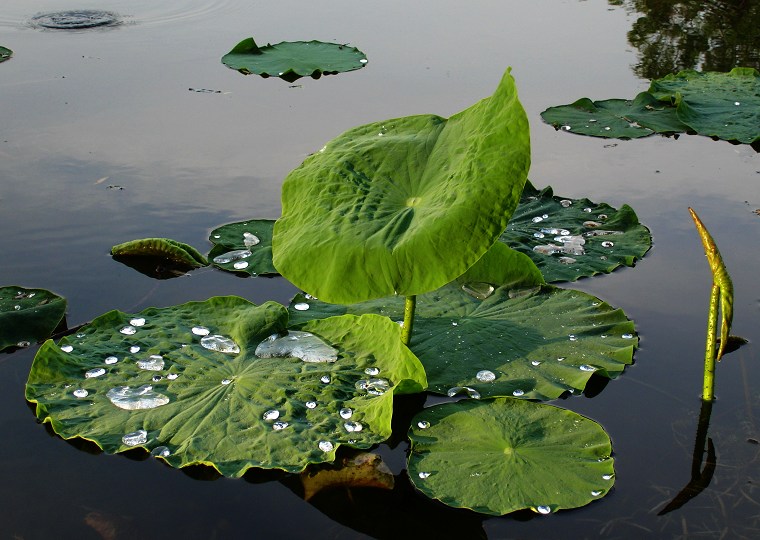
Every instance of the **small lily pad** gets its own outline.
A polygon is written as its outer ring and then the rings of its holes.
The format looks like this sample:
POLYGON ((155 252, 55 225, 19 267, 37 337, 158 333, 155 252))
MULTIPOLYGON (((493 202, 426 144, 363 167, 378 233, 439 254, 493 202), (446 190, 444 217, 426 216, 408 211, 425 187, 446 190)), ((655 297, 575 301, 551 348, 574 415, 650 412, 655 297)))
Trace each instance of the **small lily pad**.
POLYGON ((208 262, 203 255, 190 245, 166 238, 145 238, 129 241, 112 247, 111 253, 114 258, 136 268, 141 271, 150 275, 157 274, 153 277, 162 277, 161 272, 148 272, 147 269, 156 268, 156 264, 163 268, 162 264, 170 266, 167 277, 192 269, 208 265, 208 262), (176 270, 173 274, 171 270, 176 270))
POLYGON ((6 47, 0 46, 0 63, 1 63, 11 58, 13 51, 12 51, 6 47))
POLYGON ((248 220, 246 221, 227 224, 214 229, 210 234, 209 239, 214 245, 208 256, 212 264, 221 269, 238 273, 245 273, 253 276, 261 274, 266 275, 278 274, 272 263, 272 231, 274 224, 274 220, 248 220))
POLYGON ((132 315, 112 310, 58 343, 48 340, 37 353, 26 386, 26 399, 36 404, 36 416, 65 439, 77 437, 90 440, 110 454, 140 446, 175 468, 201 463, 212 466, 225 476, 238 477, 251 467, 276 468, 298 473, 311 463, 331 462, 340 444, 365 449, 390 437, 393 393, 420 392, 426 387, 424 370, 412 353, 400 343, 400 329, 388 319, 376 316, 332 318, 307 324, 301 329, 335 350, 335 356, 322 362, 306 362, 297 357, 298 340, 290 340, 291 354, 257 355, 257 348, 274 337, 293 338, 285 331, 288 315, 284 307, 271 301, 259 306, 237 297, 217 297, 166 308, 151 308, 132 315))
POLYGON ((0 287, 0 351, 10 347, 24 347, 49 337, 64 318, 67 304, 65 299, 45 289, 32 289, 14 286, 0 287))
POLYGON ((519 204, 506 230, 500 237, 500 241, 530 257, 541 271, 547 282, 573 281, 600 273, 608 273, 622 265, 632 266, 651 248, 651 236, 649 230, 639 222, 634 210, 626 204, 616 209, 604 203, 596 204, 587 199, 571 199, 555 196, 550 186, 540 191, 527 183, 519 204))
POLYGON ((366 55, 358 49, 344 44, 328 43, 317 41, 284 42, 258 47, 253 38, 247 38, 239 43, 227 54, 222 57, 222 63, 244 74, 255 74, 265 77, 279 77, 290 82, 307 75, 317 79, 323 74, 328 75, 360 69, 367 64, 366 55))
POLYGON ((509 398, 500 398, 487 401, 469 401, 439 405, 425 409, 414 418, 409 434, 411 446, 408 462, 408 472, 412 482, 421 492, 450 506, 492 515, 501 515, 528 508, 542 514, 583 506, 606 495, 614 485, 614 463, 610 439, 599 424, 583 416, 554 406, 531 403, 509 398))

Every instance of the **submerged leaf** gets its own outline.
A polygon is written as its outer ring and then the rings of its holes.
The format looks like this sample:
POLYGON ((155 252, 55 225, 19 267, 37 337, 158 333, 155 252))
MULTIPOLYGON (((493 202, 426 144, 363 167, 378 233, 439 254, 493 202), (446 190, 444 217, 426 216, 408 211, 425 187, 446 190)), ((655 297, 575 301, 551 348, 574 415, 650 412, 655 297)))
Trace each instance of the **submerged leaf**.
POLYGON ((304 492, 304 499, 308 501, 318 493, 324 490, 340 487, 366 487, 390 490, 394 488, 395 480, 393 474, 379 455, 371 453, 362 453, 342 460, 339 466, 329 466, 315 470, 307 470, 300 474, 304 492))
POLYGON ((230 52, 222 57, 222 63, 246 75, 255 74, 265 77, 274 76, 290 81, 306 76, 318 78, 323 74, 332 74, 360 69, 367 64, 366 54, 356 48, 344 44, 328 43, 316 41, 302 42, 283 42, 258 48, 253 38, 247 38, 234 47, 230 52))
POLYGON ((641 259, 651 246, 651 236, 648 229, 640 224, 634 211, 627 204, 616 209, 604 203, 597 204, 585 199, 569 199, 555 196, 550 186, 538 192, 529 182, 525 188, 519 204, 507 228, 501 236, 500 241, 530 256, 541 271, 548 282, 572 281, 600 273, 608 273, 621 265, 632 266, 636 259, 641 259))
POLYGON ((606 495, 614 484, 614 463, 610 439, 598 423, 565 409, 507 398, 498 398, 490 401, 467 401, 434 406, 423 410, 414 419, 409 434, 411 445, 408 463, 408 473, 415 487, 427 496, 457 508, 468 508, 480 513, 502 515, 518 510, 529 508, 541 514, 583 506, 606 495))
MULTIPOLYGON (((251 467, 276 468, 298 473, 309 464, 332 461, 340 444, 365 449, 390 437, 393 393, 421 392, 426 385, 424 371, 414 355, 400 343, 400 329, 389 320, 375 316, 334 318, 310 323, 302 328, 336 350, 335 361, 305 362, 284 350, 282 356, 260 357, 254 353, 260 344, 285 331, 287 310, 271 301, 258 307, 239 297, 219 297, 166 308, 151 308, 133 316, 113 310, 83 327, 77 337, 64 338, 58 345, 48 340, 35 357, 26 387, 26 398, 36 404, 36 415, 64 438, 80 437, 92 441, 109 453, 122 452, 134 447, 146 448, 175 468, 206 463, 226 476, 238 477, 251 467)), ((291 352, 299 344, 292 341, 291 352)))
POLYGON ((65 314, 67 303, 65 299, 45 289, 31 289, 14 286, 0 287, 0 351, 10 347, 24 347, 49 337, 63 319, 65 314))
POLYGON ((190 245, 166 238, 145 238, 129 241, 112 247, 111 253, 114 258, 125 260, 135 259, 139 258, 152 261, 166 261, 176 266, 180 269, 191 269, 208 265, 208 262, 203 255, 190 245))
POLYGON ((227 224, 214 229, 208 238, 214 245, 208 256, 213 265, 224 270, 240 273, 246 273, 253 276, 260 274, 276 274, 277 272, 272 263, 272 231, 274 224, 274 220, 246 220, 246 221, 227 224))
POLYGON ((524 186, 530 159, 528 122, 517 96, 514 80, 508 70, 494 94, 448 119, 432 115, 412 116, 355 127, 332 141, 287 176, 282 188, 282 217, 275 223, 273 245, 274 266, 293 284, 323 299, 335 302, 354 302, 396 294, 410 296, 433 290, 461 275, 486 252, 504 229, 524 186))
POLYGON ((13 52, 9 49, 5 47, 0 46, 0 63, 1 63, 7 60, 12 56, 13 52))

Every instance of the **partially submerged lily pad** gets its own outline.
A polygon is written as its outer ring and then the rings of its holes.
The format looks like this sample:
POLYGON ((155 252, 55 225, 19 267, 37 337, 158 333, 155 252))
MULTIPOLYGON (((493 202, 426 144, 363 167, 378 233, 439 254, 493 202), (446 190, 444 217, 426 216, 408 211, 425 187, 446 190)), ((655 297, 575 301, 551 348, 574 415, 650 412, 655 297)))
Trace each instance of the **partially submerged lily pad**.
POLYGON ((606 495, 614 485, 614 465, 610 439, 599 424, 573 412, 552 406, 525 402, 509 398, 499 398, 494 400, 451 403, 428 408, 416 415, 409 433, 411 448, 408 461, 408 473, 415 487, 426 495, 452 507, 465 508, 491 515, 502 515, 518 510, 529 508, 540 514, 547 514, 562 509, 581 507, 606 495))
POLYGON ((254 353, 260 343, 272 335, 284 333, 288 315, 284 307, 272 302, 257 306, 239 297, 219 297, 166 308, 151 308, 133 316, 112 310, 58 343, 46 342, 35 357, 26 387, 26 398, 36 404, 36 415, 64 439, 79 437, 92 441, 110 454, 140 446, 176 468, 200 463, 212 466, 225 476, 238 477, 251 467, 276 468, 298 473, 309 464, 332 461, 340 444, 366 449, 390 436, 393 393, 421 392, 426 385, 424 371, 412 353, 401 344, 399 327, 382 317, 343 317, 309 323, 303 328, 336 350, 335 361, 305 362, 293 356, 261 358, 254 353))
POLYGON ((317 41, 282 42, 259 47, 252 38, 247 38, 239 43, 228 53, 221 58, 223 64, 244 74, 255 74, 265 77, 279 77, 291 82, 301 77, 308 76, 318 78, 323 74, 333 74, 360 69, 367 64, 366 54, 356 48, 344 44, 328 43, 317 41))
POLYGON ((231 223, 218 227, 211 232, 209 239, 214 245, 208 256, 213 265, 224 270, 240 273, 245 273, 253 276, 261 274, 278 274, 272 263, 272 231, 274 224, 274 220, 248 220, 241 222, 231 223))
POLYGON ((639 222, 634 210, 626 205, 616 209, 604 203, 597 204, 585 199, 571 199, 555 196, 550 186, 540 191, 527 183, 519 204, 500 240, 509 246, 531 257, 548 282, 572 281, 600 273, 608 273, 622 265, 631 266, 651 248, 651 236, 649 230, 639 222))
MULTIPOLYGON (((129 241, 112 247, 111 253, 114 258, 124 262, 131 266, 145 269, 156 268, 156 265, 167 265, 180 274, 188 270, 208 265, 208 261, 203 255, 190 245, 166 238, 145 238, 129 241)), ((155 271, 155 277, 162 277, 161 272, 155 271)), ((147 270, 140 270, 147 274, 147 270)), ((168 275, 172 275, 171 270, 168 275)))
POLYGON ((328 465, 314 469, 308 469, 301 474, 301 479, 304 492, 304 499, 308 501, 318 493, 330 489, 341 488, 370 488, 392 490, 395 484, 394 475, 378 454, 363 452, 356 455, 344 458, 337 465, 328 465))
POLYGON ((49 337, 55 330, 64 318, 67 304, 65 299, 45 289, 32 289, 14 286, 0 287, 0 351, 10 347, 25 347, 49 337))
POLYGON ((1 46, 0 47, 0 63, 1 63, 7 60, 12 56, 13 52, 9 49, 5 47, 1 46))

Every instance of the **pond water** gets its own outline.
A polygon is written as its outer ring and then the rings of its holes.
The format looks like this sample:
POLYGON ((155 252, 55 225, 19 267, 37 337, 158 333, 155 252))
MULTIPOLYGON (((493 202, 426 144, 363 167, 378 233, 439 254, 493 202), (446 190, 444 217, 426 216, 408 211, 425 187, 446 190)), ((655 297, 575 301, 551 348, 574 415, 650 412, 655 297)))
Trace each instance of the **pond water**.
MULTIPOLYGON (((68 299, 68 326, 80 324, 112 309, 131 312, 227 294, 286 303, 297 290, 281 278, 244 279, 206 268, 177 279, 156 281, 110 259, 110 246, 140 237, 168 237, 207 250, 209 231, 220 224, 252 218, 277 218, 281 180, 310 153, 348 128, 373 121, 420 113, 452 114, 491 94, 506 67, 511 66, 533 131, 531 181, 538 187, 552 185, 557 195, 632 206, 653 235, 653 248, 637 266, 572 284, 626 310, 642 339, 632 367, 593 396, 573 397, 556 403, 601 422, 612 438, 617 474, 614 491, 586 507, 545 517, 526 512, 496 518, 450 509, 414 493, 405 477, 404 417, 396 437, 378 449, 398 478, 394 493, 342 489, 304 502, 292 477, 272 472, 249 473, 243 480, 227 480, 202 469, 177 471, 139 453, 111 457, 94 451, 91 444, 64 441, 38 423, 24 398, 24 386, 36 347, 0 356, 0 471, 0 523, 8 538, 354 538, 358 537, 493 538, 658 538, 695 537, 756 538, 760 533, 760 288, 757 276, 760 220, 760 156, 750 148, 693 136, 610 142, 560 133, 539 120, 543 108, 587 98, 634 97, 668 62, 652 60, 652 47, 639 49, 629 43, 629 31, 643 19, 634 2, 591 0, 354 1, 128 0, 5 0, 0 11, 0 44, 13 50, 14 58, 0 65, 0 220, 4 253, 0 284, 48 288, 68 299), (733 278, 736 296, 733 333, 750 341, 718 365, 715 403, 708 432, 716 451, 717 467, 708 487, 678 510, 657 514, 689 482, 699 413, 706 312, 712 277, 686 207, 693 206, 714 235, 733 278), (237 42, 252 35, 261 43, 312 39, 353 44, 369 55, 365 70, 293 83, 238 74, 218 61, 237 42), (29 19, 42 12, 93 8, 123 15, 123 24, 87 30, 55 30, 33 27, 29 19)), ((747 13, 738 18, 745 64, 758 62, 757 28, 758 2, 743 2, 747 13)), ((729 69, 732 59, 696 49, 677 56, 714 69, 729 69)), ((646 43, 679 45, 649 12, 654 29, 646 43)), ((741 2, 646 2, 652 5, 720 4, 722 13, 741 2)), ((409 412, 420 403, 406 398, 409 412)))

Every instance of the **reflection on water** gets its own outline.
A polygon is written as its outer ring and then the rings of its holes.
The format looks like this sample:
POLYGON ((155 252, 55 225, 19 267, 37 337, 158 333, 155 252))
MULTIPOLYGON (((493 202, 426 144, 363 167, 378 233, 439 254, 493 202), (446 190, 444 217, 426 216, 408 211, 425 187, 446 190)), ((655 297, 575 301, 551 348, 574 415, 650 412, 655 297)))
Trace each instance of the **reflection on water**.
POLYGON ((628 41, 639 50, 639 60, 633 70, 642 78, 653 79, 685 69, 695 69, 703 71, 729 71, 734 67, 752 67, 760 69, 760 0, 688 0, 684 1, 664 0, 609 0, 610 4, 624 7, 638 16, 628 34, 628 41))

